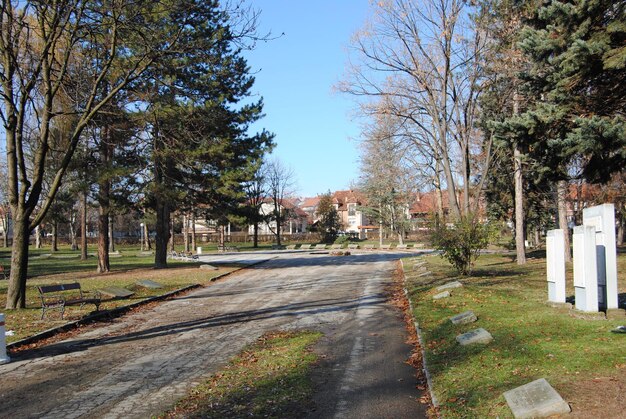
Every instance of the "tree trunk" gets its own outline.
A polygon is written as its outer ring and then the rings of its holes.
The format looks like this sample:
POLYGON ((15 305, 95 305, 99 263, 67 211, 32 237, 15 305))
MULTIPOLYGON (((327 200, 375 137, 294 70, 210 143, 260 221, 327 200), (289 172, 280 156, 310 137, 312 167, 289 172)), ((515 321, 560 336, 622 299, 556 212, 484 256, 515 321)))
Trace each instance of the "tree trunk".
POLYGON ((515 196, 515 237, 517 260, 517 264, 520 265, 526 264, 526 258, 524 236, 524 222, 523 195, 523 179, 522 170, 521 153, 516 144, 514 151, 514 174, 515 196))
POLYGON ((184 214, 183 217, 183 224, 184 244, 184 248, 186 253, 190 252, 189 230, 189 219, 188 215, 184 214))
POLYGON ((274 206, 276 206, 274 210, 276 215, 276 231, 277 245, 280 246, 281 244, 281 225, 282 217, 280 209, 277 203, 275 202, 274 206))
POLYGON ((443 197, 441 188, 440 171, 440 165, 439 160, 436 160, 435 165, 435 175, 433 179, 435 190, 436 205, 437 215, 440 221, 444 221, 443 197))
POLYGON ((143 235, 144 245, 145 243, 144 249, 147 250, 151 250, 152 248, 150 239, 148 226, 147 223, 144 223, 143 229, 144 229, 143 235))
POLYGON ((170 251, 173 252, 175 251, 175 240, 174 221, 174 217, 170 215, 170 222, 169 226, 170 230, 169 235, 169 243, 170 251))
POLYGON ((572 261, 570 246, 569 229, 567 219, 567 212, 566 203, 568 183, 564 180, 562 180, 557 183, 557 197, 558 219, 559 228, 564 231, 564 243, 565 261, 570 262, 572 261))
MULTIPOLYGON (((515 195, 514 199, 515 203, 515 236, 517 260, 518 265, 526 264, 526 259, 524 238, 525 224, 523 201, 523 177, 521 156, 521 152, 518 144, 514 144, 514 181, 515 195)), ((513 115, 519 115, 519 97, 516 90, 513 94, 513 115)))
POLYGON ((13 238, 11 262, 10 277, 7 292, 6 309, 26 308, 26 286, 28 262, 29 242, 30 233, 28 216, 21 218, 19 212, 14 210, 13 229, 13 238))
POLYGON ((72 210, 71 217, 69 225, 70 234, 71 246, 71 250, 74 251, 78 250, 77 239, 76 235, 75 222, 76 213, 72 210))
POLYGON ((104 273, 110 271, 109 254, 110 239, 109 238, 109 226, 111 210, 110 203, 111 180, 107 172, 111 165, 111 156, 112 152, 111 148, 109 131, 108 127, 104 127, 102 139, 100 139, 99 148, 101 163, 104 172, 101 172, 98 181, 98 193, 97 198, 99 206, 98 231, 99 229, 98 246, 98 262, 97 273, 104 273))
POLYGON ((469 146, 464 144, 463 151, 463 156, 462 160, 463 168, 463 183, 464 181, 463 190, 463 213, 465 217, 469 216, 470 212, 470 165, 469 146))
POLYGON ((40 226, 38 224, 35 229, 35 248, 37 249, 41 249, 42 247, 42 242, 41 238, 42 234, 40 226))
POLYGON ((382 210, 382 205, 379 205, 379 247, 382 247, 383 241, 383 229, 382 210))
POLYGON ((8 243, 9 225, 9 220, 8 216, 4 215, 3 222, 3 247, 7 248, 9 247, 8 243))
POLYGON ((218 246, 223 249, 225 249, 225 235, 224 231, 225 229, 223 225, 219 225, 221 226, 218 226, 218 246))
POLYGON ((109 219, 108 208, 106 208, 101 205, 99 210, 98 223, 98 260, 97 273, 104 273, 110 271, 109 256, 109 219))
POLYGON ((115 252, 114 233, 114 224, 113 220, 114 220, 113 216, 109 215, 109 252, 115 252))
POLYGON ((53 252, 57 252, 58 250, 58 222, 53 220, 52 225, 52 234, 51 251, 53 252))
POLYGON ((87 253, 87 192, 83 192, 81 198, 81 219, 80 223, 81 235, 81 260, 86 260, 88 256, 87 253))
POLYGON ((256 220, 253 224, 253 247, 256 248, 258 247, 258 236, 259 222, 257 221, 256 220))
POLYGON ((155 250, 155 268, 167 268, 167 255, 170 230, 170 217, 169 206, 159 197, 156 198, 156 227, 155 250))
POLYGON ((191 217, 191 243, 192 251, 196 252, 197 246, 196 237, 195 222, 196 224, 195 212, 192 212, 191 217))

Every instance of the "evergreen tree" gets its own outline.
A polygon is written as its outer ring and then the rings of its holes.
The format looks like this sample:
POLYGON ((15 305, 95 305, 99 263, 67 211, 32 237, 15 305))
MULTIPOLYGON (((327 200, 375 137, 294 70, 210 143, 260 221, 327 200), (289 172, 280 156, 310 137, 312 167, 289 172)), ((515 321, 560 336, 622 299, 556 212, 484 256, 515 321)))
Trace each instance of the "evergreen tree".
POLYGON ((626 162, 626 119, 624 114, 626 95, 622 87, 626 79, 626 4, 607 0, 580 0, 560 1, 552 0, 547 2, 527 19, 519 44, 530 64, 522 74, 524 95, 532 100, 520 121, 530 135, 528 146, 534 159, 542 163, 544 174, 556 180, 567 177, 568 163, 575 157, 582 162, 582 174, 590 181, 606 182, 612 173, 621 170, 626 162))
POLYGON ((338 236, 338 234, 342 227, 339 215, 333 203, 332 194, 329 192, 320 196, 320 198, 317 209, 317 214, 319 219, 317 227, 322 242, 325 243, 330 244, 334 242, 338 236))
POLYGON ((228 214, 236 212, 245 199, 243 183, 252 178, 254 165, 271 146, 272 135, 264 131, 250 136, 247 128, 262 116, 262 99, 242 106, 240 102, 249 97, 254 80, 241 53, 240 43, 242 34, 236 33, 230 22, 228 14, 217 1, 184 0, 175 2, 168 28, 172 31, 180 30, 181 48, 174 54, 170 54, 153 69, 150 83, 144 87, 151 95, 145 99, 152 104, 145 114, 152 141, 152 183, 151 188, 156 215, 155 266, 165 268, 171 211, 177 209, 202 208, 204 217, 222 225, 228 222, 228 214))

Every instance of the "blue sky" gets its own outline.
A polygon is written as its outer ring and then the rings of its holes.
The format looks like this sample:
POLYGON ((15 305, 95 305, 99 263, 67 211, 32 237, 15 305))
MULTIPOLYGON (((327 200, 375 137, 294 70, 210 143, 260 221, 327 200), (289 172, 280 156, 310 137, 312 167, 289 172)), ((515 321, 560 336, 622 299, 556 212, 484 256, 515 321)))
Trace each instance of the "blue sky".
POLYGON ((333 87, 342 78, 347 60, 347 50, 352 34, 362 26, 367 16, 369 5, 369 0, 325 0, 307 1, 285 0, 253 0, 252 4, 261 10, 261 32, 271 30, 274 35, 285 34, 276 40, 258 44, 256 50, 245 54, 252 69, 256 73, 256 81, 253 91, 264 98, 266 117, 255 126, 275 133, 276 148, 272 154, 295 171, 297 179, 297 193, 302 196, 314 196, 323 192, 350 188, 350 182, 358 178, 358 149, 359 121, 353 118, 355 105, 352 97, 333 91, 333 87))

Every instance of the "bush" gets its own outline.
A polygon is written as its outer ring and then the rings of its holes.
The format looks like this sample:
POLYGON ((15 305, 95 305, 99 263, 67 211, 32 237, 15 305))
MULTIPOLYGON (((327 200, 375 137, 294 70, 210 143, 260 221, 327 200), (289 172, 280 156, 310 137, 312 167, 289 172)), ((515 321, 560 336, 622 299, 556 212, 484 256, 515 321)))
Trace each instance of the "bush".
POLYGON ((469 215, 463 217, 457 222, 452 225, 441 224, 437 224, 433 227, 430 239, 433 247, 442 252, 441 254, 461 275, 470 275, 474 264, 479 255, 481 250, 487 247, 494 235, 494 228, 489 224, 483 224, 475 220, 473 216, 469 215))
POLYGON ((347 243, 350 241, 350 237, 347 235, 341 235, 343 236, 339 236, 334 242, 334 244, 342 244, 342 245, 347 243))

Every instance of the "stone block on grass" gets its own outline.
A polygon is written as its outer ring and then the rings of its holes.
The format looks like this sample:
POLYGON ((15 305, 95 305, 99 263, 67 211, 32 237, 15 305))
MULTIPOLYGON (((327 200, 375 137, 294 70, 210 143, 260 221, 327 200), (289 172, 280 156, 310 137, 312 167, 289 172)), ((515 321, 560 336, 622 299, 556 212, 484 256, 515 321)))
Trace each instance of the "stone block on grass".
POLYGON ((508 391, 503 394, 513 414, 516 419, 539 418, 568 413, 570 412, 570 407, 547 381, 542 378, 508 391))
POLYGON ((199 266, 200 269, 207 270, 218 270, 218 268, 214 266, 207 264, 203 264, 199 266))
POLYGON ((486 330, 482 328, 479 328, 457 336, 456 339, 459 344, 463 346, 475 344, 486 344, 492 341, 493 339, 492 335, 486 330))
POLYGON ((148 279, 144 279, 144 280, 137 281, 137 285, 147 288, 152 289, 158 289, 163 288, 163 285, 157 282, 148 279))
POLYGON ((437 287, 436 290, 441 291, 448 289, 451 289, 463 287, 463 284, 458 281, 454 281, 437 287))
POLYGON ((471 323, 477 321, 477 317, 473 311, 466 311, 450 318, 450 320, 453 324, 458 325, 466 324, 471 323))
POLYGON ((433 295, 433 300, 436 300, 450 297, 450 295, 451 295, 449 291, 444 291, 446 292, 443 292, 433 295))
POLYGON ((135 294, 133 292, 125 288, 115 287, 107 287, 98 290, 100 293, 109 298, 116 299, 120 299, 127 298, 135 294))

